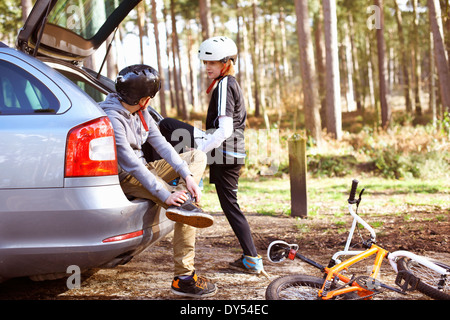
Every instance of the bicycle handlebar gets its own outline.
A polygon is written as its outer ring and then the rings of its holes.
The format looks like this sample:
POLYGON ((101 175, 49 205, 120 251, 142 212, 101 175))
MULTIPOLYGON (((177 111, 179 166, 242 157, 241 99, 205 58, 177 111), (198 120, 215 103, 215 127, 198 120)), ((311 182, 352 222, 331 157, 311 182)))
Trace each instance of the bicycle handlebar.
POLYGON ((350 194, 348 201, 349 204, 353 204, 357 203, 357 199, 356 201, 355 198, 357 188, 359 181, 355 179, 353 179, 350 194))

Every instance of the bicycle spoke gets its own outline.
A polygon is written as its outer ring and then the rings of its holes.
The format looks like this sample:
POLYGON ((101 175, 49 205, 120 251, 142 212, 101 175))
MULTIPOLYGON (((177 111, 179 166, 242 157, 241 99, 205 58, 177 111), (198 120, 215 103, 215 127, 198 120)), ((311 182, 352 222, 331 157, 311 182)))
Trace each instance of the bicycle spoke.
POLYGON ((285 300, 318 300, 318 289, 316 288, 312 288, 307 286, 303 286, 297 283, 298 284, 293 284, 287 285, 280 290, 279 295, 280 299, 285 300))
POLYGON ((424 283, 443 292, 450 293, 450 288, 449 279, 442 275, 427 267, 426 267, 415 261, 411 261, 409 264, 410 271, 424 283))

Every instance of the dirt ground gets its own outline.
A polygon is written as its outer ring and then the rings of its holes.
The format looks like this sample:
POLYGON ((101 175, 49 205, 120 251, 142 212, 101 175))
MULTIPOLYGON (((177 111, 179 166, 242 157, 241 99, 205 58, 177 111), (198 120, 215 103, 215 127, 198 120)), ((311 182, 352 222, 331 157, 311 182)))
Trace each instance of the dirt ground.
MULTIPOLYGON (((171 293, 170 286, 172 275, 172 257, 171 234, 164 239, 131 260, 128 264, 111 269, 94 270, 82 276, 81 288, 68 290, 66 284, 67 279, 39 282, 34 282, 28 279, 13 279, 0 284, 0 300, 8 299, 57 300, 171 300, 180 298, 171 293)), ((269 216, 253 213, 247 213, 247 217, 251 225, 257 247, 264 260, 265 268, 272 279, 287 274, 300 273, 319 276, 316 270, 300 261, 286 261, 280 264, 273 264, 267 261, 266 249, 271 241, 280 239, 292 243, 298 243, 302 254, 326 266, 334 252, 343 249, 347 235, 342 229, 348 230, 351 222, 350 218, 343 217, 339 219, 346 222, 344 226, 335 224, 329 219, 302 219, 290 218, 285 215, 269 216)), ((368 221, 385 221, 381 227, 376 227, 378 244, 390 251, 401 250, 408 250, 450 263, 450 212, 448 208, 406 205, 403 211, 411 217, 406 220, 404 214, 390 214, 383 217, 383 210, 389 212, 389 208, 369 208, 368 221)), ((207 300, 263 300, 269 281, 266 277, 239 273, 228 268, 228 264, 240 256, 239 245, 228 223, 222 213, 213 213, 216 222, 213 227, 197 230, 196 264, 197 272, 216 283, 219 289, 217 295, 207 300)), ((376 296, 377 299, 425 300, 429 298, 419 293, 415 293, 404 296, 394 293, 389 292, 376 296)), ((395 275, 387 261, 382 270, 380 280, 394 286, 395 275)), ((372 261, 359 267, 363 272, 372 261)), ((348 273, 362 271, 350 269, 348 273)))

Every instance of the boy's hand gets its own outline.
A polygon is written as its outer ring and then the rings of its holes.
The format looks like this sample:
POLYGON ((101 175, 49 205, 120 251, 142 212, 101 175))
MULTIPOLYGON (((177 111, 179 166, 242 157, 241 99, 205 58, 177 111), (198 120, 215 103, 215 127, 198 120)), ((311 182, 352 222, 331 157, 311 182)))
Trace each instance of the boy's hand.
POLYGON ((195 182, 194 178, 190 175, 189 175, 185 178, 186 184, 186 186, 188 190, 191 194, 194 199, 195 197, 195 202, 198 203, 200 202, 201 194, 201 190, 197 183, 195 182))
POLYGON ((182 191, 178 191, 171 193, 171 195, 166 199, 165 203, 170 206, 180 206, 188 199, 187 192, 188 191, 183 190, 182 191))

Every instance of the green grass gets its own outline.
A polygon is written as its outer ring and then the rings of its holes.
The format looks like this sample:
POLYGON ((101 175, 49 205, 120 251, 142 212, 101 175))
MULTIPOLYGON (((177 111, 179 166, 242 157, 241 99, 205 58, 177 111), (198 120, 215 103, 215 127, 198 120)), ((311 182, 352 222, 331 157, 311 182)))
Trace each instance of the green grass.
MULTIPOLYGON (((450 198, 450 182, 445 179, 423 180, 418 179, 392 180, 376 177, 358 178, 360 182, 357 195, 362 188, 366 188, 361 207, 378 207, 382 209, 385 205, 401 208, 406 205, 423 206, 437 206, 449 210, 450 198)), ((290 201, 291 197, 289 178, 261 177, 257 179, 240 178, 239 184, 238 201, 242 210, 247 213, 256 213, 268 215, 290 215, 291 209, 290 201)), ((347 209, 347 200, 352 178, 309 178, 307 182, 308 196, 308 217, 319 217, 324 214, 337 219, 348 214, 347 209)), ((209 184, 206 178, 204 186, 202 205, 206 211, 215 212, 222 212, 214 186, 209 184)), ((433 219, 441 220, 448 218, 446 216, 433 219)), ((400 208, 398 212, 403 212, 400 208)))

